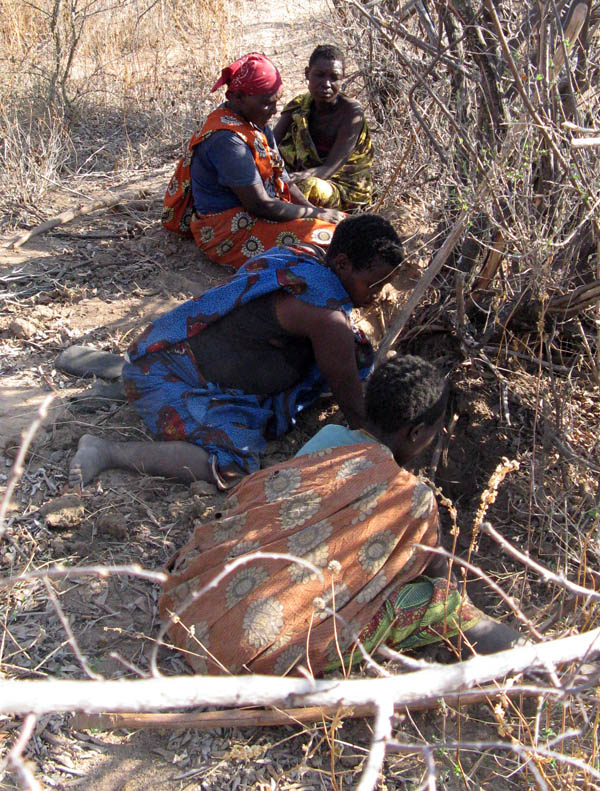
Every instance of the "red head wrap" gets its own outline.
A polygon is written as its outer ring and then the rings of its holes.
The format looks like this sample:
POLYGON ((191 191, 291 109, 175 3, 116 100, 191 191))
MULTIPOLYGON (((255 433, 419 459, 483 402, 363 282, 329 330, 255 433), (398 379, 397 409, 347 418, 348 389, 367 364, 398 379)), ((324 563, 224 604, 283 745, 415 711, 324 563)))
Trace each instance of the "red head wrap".
POLYGON ((265 56, 259 53, 251 53, 244 56, 229 66, 223 69, 220 77, 210 91, 213 92, 223 85, 227 85, 228 89, 226 95, 229 96, 229 91, 241 91, 247 95, 268 94, 276 93, 282 85, 282 79, 275 65, 265 56))

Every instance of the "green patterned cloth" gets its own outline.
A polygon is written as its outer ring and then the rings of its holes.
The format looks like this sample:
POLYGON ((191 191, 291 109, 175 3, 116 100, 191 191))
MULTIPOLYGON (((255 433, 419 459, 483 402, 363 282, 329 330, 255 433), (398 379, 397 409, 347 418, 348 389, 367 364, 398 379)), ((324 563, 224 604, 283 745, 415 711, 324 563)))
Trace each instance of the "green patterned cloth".
MULTIPOLYGON (((358 636, 363 646, 370 654, 383 644, 397 651, 403 651, 442 641, 474 627, 481 619, 482 613, 458 591, 456 584, 444 578, 429 578, 422 575, 418 580, 403 585, 391 593, 379 610, 358 636)), ((359 663, 362 659, 360 652, 355 649, 344 655, 344 665, 348 668, 359 663)), ((326 668, 332 670, 341 665, 339 661, 326 668)))
MULTIPOLYGON (((373 159, 373 149, 367 124, 365 120, 354 149, 346 163, 326 182, 316 178, 309 178, 297 184, 309 200, 314 199, 317 194, 323 198, 318 204, 331 208, 348 210, 369 204, 371 199, 371 178, 370 171, 373 159)), ((321 166, 324 162, 317 152, 309 131, 309 116, 313 102, 310 92, 295 98, 286 105, 283 112, 292 112, 292 123, 278 147, 289 171, 295 172, 321 166)))

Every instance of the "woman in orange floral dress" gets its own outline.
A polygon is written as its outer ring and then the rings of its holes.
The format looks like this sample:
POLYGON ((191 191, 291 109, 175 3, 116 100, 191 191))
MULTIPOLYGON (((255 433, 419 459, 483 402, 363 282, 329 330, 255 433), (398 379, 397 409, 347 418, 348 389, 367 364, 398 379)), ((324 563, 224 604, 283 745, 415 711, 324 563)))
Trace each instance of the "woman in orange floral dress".
POLYGON ((193 235, 198 246, 213 262, 238 268, 249 259, 273 247, 306 243, 328 247, 336 224, 346 216, 338 210, 316 207, 306 199, 298 187, 290 183, 268 122, 275 113, 282 90, 281 76, 273 63, 262 54, 250 53, 226 68, 212 90, 226 85, 226 102, 211 113, 200 130, 191 139, 166 190, 162 222, 167 229, 183 235, 193 235))
POLYGON ((487 618, 459 592, 446 567, 422 546, 437 546, 439 525, 432 488, 399 466, 415 457, 429 445, 441 427, 447 400, 447 383, 433 366, 418 357, 393 358, 376 369, 369 381, 366 398, 367 428, 352 431, 341 426, 326 426, 292 460, 251 474, 231 493, 223 510, 198 529, 172 561, 159 605, 172 640, 196 671, 209 674, 246 671, 280 674, 296 672, 299 665, 316 675, 343 665, 347 669, 361 657, 357 642, 370 652, 383 643, 402 650, 464 634, 465 643, 484 653, 508 647, 519 636, 512 629, 487 618))

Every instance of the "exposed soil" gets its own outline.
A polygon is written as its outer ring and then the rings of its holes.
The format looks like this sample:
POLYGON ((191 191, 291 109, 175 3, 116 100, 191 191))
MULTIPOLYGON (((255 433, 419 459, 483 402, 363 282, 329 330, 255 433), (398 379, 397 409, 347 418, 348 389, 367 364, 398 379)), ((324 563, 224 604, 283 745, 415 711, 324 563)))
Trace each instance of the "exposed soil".
MULTIPOLYGON (((59 351, 76 342, 115 352, 122 351, 140 326, 159 313, 215 284, 227 273, 203 259, 193 243, 168 236, 157 226, 165 175, 148 179, 149 200, 132 215, 126 206, 94 218, 78 221, 25 247, 18 257, 11 253, 2 273, 19 272, 19 280, 9 286, 15 292, 2 310, 2 408, 0 438, 6 474, 18 445, 20 430, 29 424, 48 392, 56 396, 44 425, 34 438, 24 478, 11 505, 11 538, 25 546, 35 545, 37 562, 78 564, 141 563, 148 568, 160 568, 197 523, 221 507, 222 495, 195 496, 189 487, 154 478, 109 470, 81 493, 65 493, 66 471, 80 436, 87 431, 122 440, 148 436, 134 410, 122 403, 78 399, 90 386, 89 380, 75 380, 52 368, 59 351), (16 337, 15 319, 21 323, 28 337, 16 337), (101 231, 112 236, 99 240, 92 235, 101 231)), ((330 751, 321 728, 222 729, 215 731, 76 733, 68 728, 68 718, 52 717, 41 723, 30 753, 48 787, 94 789, 98 791, 135 791, 150 787, 181 789, 305 789, 329 787, 330 751)), ((132 677, 132 667, 147 671, 149 646, 157 628, 157 586, 139 580, 113 577, 56 585, 62 606, 93 671, 108 677, 132 677)), ((457 378, 456 407, 461 416, 445 463, 440 464, 437 481, 458 504, 465 517, 472 515, 489 474, 502 455, 510 454, 513 438, 498 434, 499 414, 489 407, 489 389, 480 374, 457 378)), ((41 588, 33 597, 21 601, 17 590, 11 602, 18 615, 11 620, 3 660, 15 677, 81 678, 81 667, 64 641, 64 629, 41 588)), ((369 722, 348 721, 335 732, 340 745, 334 771, 352 786, 362 766, 370 738, 369 722)), ((326 400, 304 413, 295 431, 269 444, 265 465, 290 457, 325 421, 339 419, 338 409, 326 400)), ((420 779, 419 762, 390 757, 386 771, 387 788, 402 788, 420 779)), ((451 368, 460 361, 458 349, 444 348, 444 336, 414 342, 415 349, 451 368)), ((189 669, 178 655, 164 653, 160 662, 165 673, 186 673, 189 669)), ((13 546, 5 544, 0 561, 5 574, 20 563, 13 546)), ((440 721, 428 714, 417 715, 420 729, 431 736, 440 730, 440 721)), ((395 306, 385 304, 369 318, 373 333, 381 333, 381 318, 395 306)), ((481 706, 480 716, 493 724, 491 711, 481 706)), ((0 788, 13 788, 8 777, 0 788)))
MULTIPOLYGON (((136 333, 156 315, 218 283, 228 273, 204 259, 193 243, 163 233, 158 222, 164 188, 173 163, 135 182, 148 196, 38 235, 19 250, 0 252, 0 285, 6 295, 0 310, 0 482, 5 482, 21 437, 49 392, 54 395, 47 419, 32 441, 24 477, 9 508, 9 542, 0 546, 0 574, 23 567, 18 548, 35 549, 35 563, 136 563, 159 568, 187 538, 196 521, 207 518, 223 503, 221 494, 197 495, 184 485, 110 470, 79 494, 66 491, 66 470, 80 436, 87 431, 122 440, 149 436, 133 409, 119 402, 80 399, 91 382, 68 377, 52 368, 59 351, 77 342, 120 353, 136 333)), ((47 787, 123 791, 143 789, 314 789, 354 785, 371 739, 368 721, 348 721, 336 730, 337 756, 333 761, 324 728, 219 729, 212 731, 77 733, 68 728, 68 718, 46 717, 39 725, 29 753, 47 787)), ((523 399, 508 403, 513 420, 507 425, 494 372, 465 364, 459 345, 442 332, 416 334, 406 349, 423 354, 452 372, 454 409, 458 417, 435 472, 435 481, 459 509, 459 549, 469 546, 472 519, 490 475, 503 456, 517 457, 525 441, 531 442, 530 415, 525 412, 530 384, 523 378, 523 399)), ((56 585, 61 604, 93 671, 109 677, 131 677, 148 669, 148 649, 157 628, 157 586, 130 578, 116 577, 56 585)), ((14 678, 82 678, 81 668, 65 640, 63 628, 41 585, 34 594, 16 587, 8 599, 1 659, 14 678)), ((249 22, 245 35, 251 47, 272 54, 290 78, 285 98, 290 98, 301 85, 301 71, 313 46, 327 39, 327 10, 325 2, 304 0, 289 8, 272 2, 270 22, 249 22)), ((461 724, 463 738, 496 735, 496 721, 490 706, 477 706, 465 713, 425 714, 399 721, 397 731, 412 740, 417 732, 435 740, 461 724)), ((295 431, 269 445, 265 465, 290 457, 321 424, 340 418, 335 406, 325 400, 303 414, 295 431)), ((385 789, 413 788, 422 781, 422 764, 416 759, 391 756, 386 763, 385 789)), ((510 535, 511 519, 527 501, 529 481, 516 475, 509 501, 501 492, 499 503, 510 535)), ((370 330, 377 336, 400 299, 395 293, 367 318, 370 330)), ((543 590, 515 586, 509 592, 532 608, 543 605, 543 590)), ((160 663, 167 674, 188 671, 179 655, 163 653, 160 663)), ((475 589, 475 601, 505 618, 506 612, 496 598, 475 589)), ((477 559, 502 574, 512 566, 487 557, 489 545, 482 540, 477 559)), ((440 780, 455 788, 457 765, 443 755, 440 780)), ((57 190, 48 213, 58 213, 72 202, 57 190)), ((0 749, 11 740, 10 722, 0 719, 0 749)), ((569 483, 584 499, 583 483, 575 478, 569 483)), ((556 552, 556 538, 547 536, 547 553, 556 552)), ((259 6, 248 2, 248 22, 259 6)), ((0 789, 14 788, 6 775, 0 789)), ((452 524, 442 508, 444 529, 452 524)), ((428 458, 418 462, 427 471, 428 458)), ((519 787, 509 779, 505 788, 519 787)))

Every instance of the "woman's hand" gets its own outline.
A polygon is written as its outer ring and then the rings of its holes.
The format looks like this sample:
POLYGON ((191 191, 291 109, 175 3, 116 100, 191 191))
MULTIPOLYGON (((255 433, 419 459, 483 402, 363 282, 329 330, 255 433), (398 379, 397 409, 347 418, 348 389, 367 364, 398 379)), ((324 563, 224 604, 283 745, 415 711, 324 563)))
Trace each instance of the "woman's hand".
POLYGON ((332 395, 342 410, 351 429, 357 429, 364 423, 364 405, 363 392, 356 361, 354 335, 348 319, 342 311, 313 306, 289 294, 279 292, 275 304, 276 316, 283 330, 292 335, 308 338, 311 342, 317 367, 331 389, 332 395))
POLYGON ((252 214, 276 221, 284 221, 302 218, 317 218, 336 225, 347 216, 341 211, 314 206, 304 197, 298 187, 292 185, 291 193, 293 202, 289 202, 268 196, 261 181, 252 185, 241 187, 231 187, 245 209, 252 214))
POLYGON ((317 213, 318 219, 335 224, 337 224, 346 218, 348 215, 341 211, 335 209, 321 208, 317 208, 317 213))
POLYGON ((312 177, 319 178, 318 168, 312 168, 301 171, 293 172, 288 172, 288 176, 290 180, 290 182, 295 184, 302 181, 312 177))

